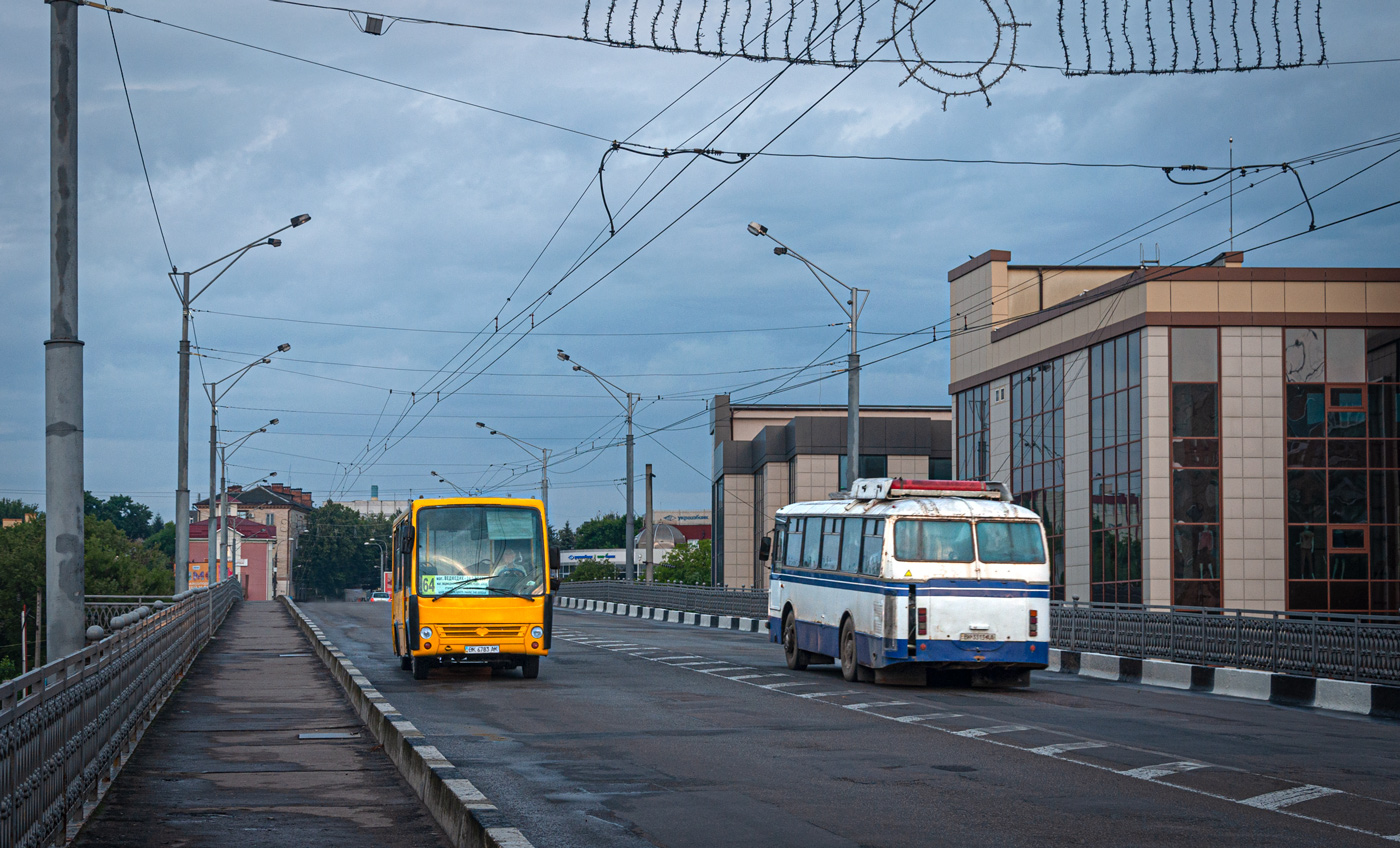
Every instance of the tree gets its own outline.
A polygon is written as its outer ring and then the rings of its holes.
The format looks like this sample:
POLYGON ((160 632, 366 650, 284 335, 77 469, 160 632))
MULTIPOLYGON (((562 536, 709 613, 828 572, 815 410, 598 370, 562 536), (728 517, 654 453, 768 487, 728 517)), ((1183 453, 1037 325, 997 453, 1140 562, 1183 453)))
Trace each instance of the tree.
POLYGON ((550 527, 550 546, 558 550, 573 550, 576 546, 575 532, 570 528, 570 523, 566 521, 562 530, 550 527))
POLYGON ((389 543, 392 518, 378 517, 367 518, 341 504, 327 503, 309 513, 307 527, 298 544, 295 564, 297 585, 325 598, 340 599, 346 588, 367 588, 377 586, 380 560, 379 547, 364 544, 371 537, 389 543))
POLYGON ((129 539, 136 540, 145 539, 159 532, 165 524, 158 516, 154 515, 149 507, 136 501, 126 495, 112 495, 104 502, 85 490, 85 515, 101 520, 109 521, 119 528, 129 539))
POLYGON ((37 505, 24 503, 21 499, 0 498, 0 518, 13 519, 22 519, 28 514, 37 514, 38 510, 37 505))
MULTIPOLYGON (((583 522, 575 533, 575 543, 572 549, 587 550, 625 548, 628 543, 625 537, 625 517, 613 513, 608 513, 583 522)), ((640 533, 644 528, 644 521, 639 517, 634 517, 634 533, 640 533)))
POLYGON ((174 522, 166 522, 162 528, 145 540, 144 544, 148 549, 161 551, 173 564, 176 550, 176 530, 174 522))
POLYGON ((673 549, 654 570, 654 582, 679 583, 695 585, 712 585, 711 552, 711 540, 705 539, 693 545, 686 545, 673 549))

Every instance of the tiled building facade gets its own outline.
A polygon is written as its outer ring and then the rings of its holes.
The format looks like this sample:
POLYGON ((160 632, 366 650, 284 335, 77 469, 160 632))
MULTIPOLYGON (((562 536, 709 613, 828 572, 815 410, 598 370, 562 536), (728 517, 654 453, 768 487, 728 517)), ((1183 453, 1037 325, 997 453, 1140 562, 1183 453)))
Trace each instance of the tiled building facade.
MULTIPOLYGON (((727 395, 718 395, 711 406, 711 430, 714 448, 712 474, 713 578, 716 585, 767 587, 768 567, 756 559, 761 538, 772 529, 777 510, 790 503, 823 499, 846 486, 846 406, 780 406, 731 404, 727 395)), ((860 466, 855 477, 951 478, 952 474, 950 407, 861 406, 860 466)))
POLYGON ((1054 596, 1099 601, 1274 609, 1400 612, 1400 293, 1400 269, 1245 268, 1240 254, 1222 254, 1211 267, 1066 268, 1011 265, 1006 251, 990 251, 950 272, 953 327, 952 383, 957 467, 962 477, 1006 480, 1018 499, 1044 517, 1054 553, 1054 596))

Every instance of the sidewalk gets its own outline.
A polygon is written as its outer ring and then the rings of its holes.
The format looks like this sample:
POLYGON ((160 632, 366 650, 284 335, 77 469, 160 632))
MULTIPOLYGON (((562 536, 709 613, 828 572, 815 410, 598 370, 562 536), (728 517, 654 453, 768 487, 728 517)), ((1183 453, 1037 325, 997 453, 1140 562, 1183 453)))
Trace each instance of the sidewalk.
POLYGON ((138 749, 75 842, 76 847, 113 848, 156 846, 235 846, 241 848, 300 845, 371 846, 448 846, 446 838, 350 707, 344 695, 278 602, 245 602, 237 605, 147 732, 138 749), (351 738, 299 739, 306 733, 355 734, 351 738))

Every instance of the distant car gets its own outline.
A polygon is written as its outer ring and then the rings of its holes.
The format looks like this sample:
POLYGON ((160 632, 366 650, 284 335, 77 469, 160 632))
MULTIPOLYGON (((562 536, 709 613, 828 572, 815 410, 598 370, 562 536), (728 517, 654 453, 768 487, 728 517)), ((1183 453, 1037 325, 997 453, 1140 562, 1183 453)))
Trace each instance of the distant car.
POLYGON ((392 599, 390 593, 381 590, 379 591, 375 591, 369 596, 369 601, 374 602, 390 602, 392 599))

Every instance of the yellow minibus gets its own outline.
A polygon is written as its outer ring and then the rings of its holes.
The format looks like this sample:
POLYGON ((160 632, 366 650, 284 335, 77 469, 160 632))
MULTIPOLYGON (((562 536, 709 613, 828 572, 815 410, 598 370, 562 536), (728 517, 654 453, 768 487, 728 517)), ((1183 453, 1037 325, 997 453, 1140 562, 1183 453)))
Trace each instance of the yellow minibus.
POLYGON ((540 658, 549 654, 552 625, 552 582, 558 582, 559 553, 548 546, 543 503, 536 499, 474 497, 418 499, 394 523, 392 541, 392 644, 404 670, 411 670, 415 679, 426 679, 431 669, 446 663, 483 664, 497 670, 520 668, 526 679, 538 677, 540 658))

